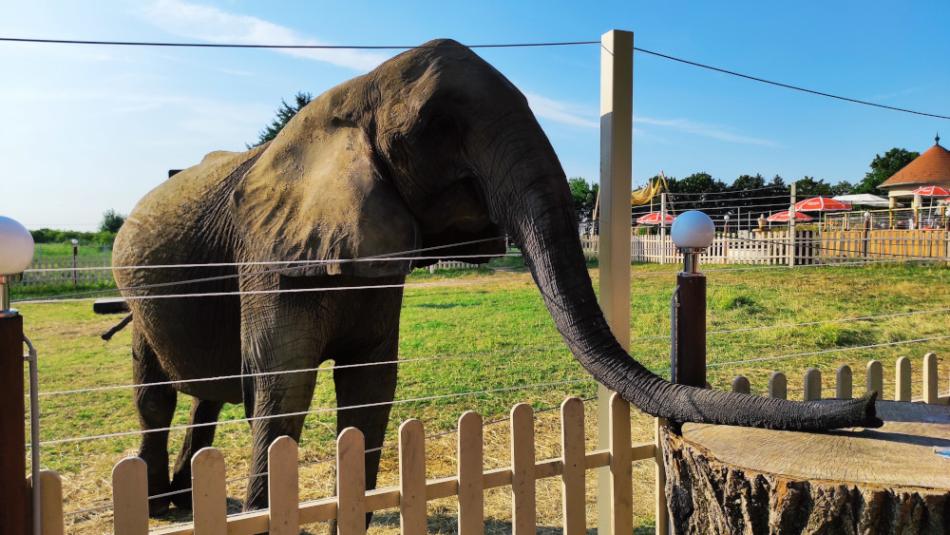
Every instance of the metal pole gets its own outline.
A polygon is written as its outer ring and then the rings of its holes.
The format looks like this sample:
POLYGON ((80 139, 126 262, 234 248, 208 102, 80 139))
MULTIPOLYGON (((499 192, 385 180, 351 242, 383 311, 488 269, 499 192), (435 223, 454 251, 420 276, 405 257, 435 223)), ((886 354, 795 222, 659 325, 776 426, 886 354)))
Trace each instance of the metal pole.
POLYGON ((677 284, 672 305, 671 368, 672 382, 702 388, 706 388, 706 279, 704 274, 699 271, 699 250, 686 249, 684 253, 684 270, 677 275, 677 284))
POLYGON ((78 245, 74 240, 72 247, 72 266, 73 270, 72 272, 74 289, 78 284, 77 267, 78 245))
MULTIPOLYGON (((613 30, 602 35, 601 42, 600 119, 601 201, 599 264, 600 276, 600 304, 613 334, 624 349, 629 350, 630 309, 631 217, 631 209, 633 73, 633 33, 625 31, 613 30)), ((608 469, 602 467, 598 472, 598 534, 611 535, 610 480, 608 469)), ((609 391, 600 384, 598 388, 598 444, 601 449, 609 446, 609 391)))
MULTIPOLYGON (((28 532, 28 513, 30 506, 28 485, 24 475, 26 470, 24 437, 25 433, 23 333, 23 319, 16 311, 5 308, 0 310, 0 390, 0 438, 0 491, 0 527, 4 533, 21 534, 28 532)), ((4 287, 0 293, 6 293, 6 284, 0 281, 0 286, 4 287)))

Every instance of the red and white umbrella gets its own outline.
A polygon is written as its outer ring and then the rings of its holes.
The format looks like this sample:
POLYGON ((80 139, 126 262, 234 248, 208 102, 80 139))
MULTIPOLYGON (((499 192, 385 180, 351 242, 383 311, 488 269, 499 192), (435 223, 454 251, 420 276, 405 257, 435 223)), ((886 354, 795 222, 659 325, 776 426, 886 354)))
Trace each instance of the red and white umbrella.
POLYGON ((930 186, 925 186, 915 189, 911 194, 929 197, 946 197, 950 196, 950 189, 940 186, 932 185, 930 186))
MULTIPOLYGON (((789 222, 790 218, 790 212, 787 210, 773 214, 767 218, 767 221, 772 222, 789 222)), ((794 218, 796 222, 804 222, 813 221, 814 218, 801 212, 795 212, 794 218)))
POLYGON ((643 225, 659 225, 663 220, 668 225, 672 224, 675 218, 667 213, 664 219, 660 212, 650 212, 636 219, 636 223, 643 225))
POLYGON ((800 201, 794 205, 796 212, 803 211, 821 212, 830 211, 842 211, 851 209, 851 204, 828 197, 819 196, 800 201))

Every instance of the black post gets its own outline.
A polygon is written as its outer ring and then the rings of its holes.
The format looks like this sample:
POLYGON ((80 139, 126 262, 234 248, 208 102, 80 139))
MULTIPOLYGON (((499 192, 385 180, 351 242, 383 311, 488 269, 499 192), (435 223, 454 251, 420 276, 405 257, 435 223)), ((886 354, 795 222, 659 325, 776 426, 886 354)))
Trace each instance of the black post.
POLYGON ((72 266, 73 270, 72 272, 73 284, 74 288, 78 286, 77 264, 78 248, 78 244, 74 240, 72 247, 72 266))
POLYGON ((23 334, 23 320, 21 316, 12 311, 0 310, 0 394, 0 463, 0 532, 14 534, 28 534, 28 517, 31 505, 30 493, 25 475, 26 466, 25 457, 25 430, 23 334))
MULTIPOLYGON (((706 279, 703 273, 692 271, 684 271, 677 274, 677 293, 674 298, 671 361, 672 382, 687 385, 705 388, 707 384, 706 375, 706 279)), ((698 254, 687 251, 686 255, 698 254)))

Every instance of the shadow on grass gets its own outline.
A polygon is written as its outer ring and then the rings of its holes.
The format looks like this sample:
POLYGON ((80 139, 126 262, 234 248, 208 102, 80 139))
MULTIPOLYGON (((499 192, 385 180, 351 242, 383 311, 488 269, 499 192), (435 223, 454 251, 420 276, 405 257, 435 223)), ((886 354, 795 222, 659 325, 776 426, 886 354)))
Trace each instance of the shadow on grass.
MULTIPOLYGON (((458 533, 457 518, 456 514, 440 509, 427 515, 427 534, 454 535, 458 533)), ((374 514, 370 527, 380 527, 396 529, 400 529, 400 512, 391 510, 374 514)), ((504 535, 511 534, 513 530, 511 521, 491 518, 485 518, 485 535, 504 535)), ((185 523, 193 520, 191 511, 172 507, 162 520, 175 523, 185 523)), ((300 530, 302 535, 329 535, 329 522, 320 522, 307 525, 305 529, 300 530)), ((229 515, 239 514, 242 509, 242 500, 228 497, 227 502, 227 511, 229 515)), ((536 529, 537 535, 560 535, 564 530, 560 527, 538 525, 536 529)), ((633 535, 647 535, 655 533, 654 525, 650 522, 634 528, 633 535)), ((591 535, 597 535, 597 528, 588 528, 586 534, 591 535)))

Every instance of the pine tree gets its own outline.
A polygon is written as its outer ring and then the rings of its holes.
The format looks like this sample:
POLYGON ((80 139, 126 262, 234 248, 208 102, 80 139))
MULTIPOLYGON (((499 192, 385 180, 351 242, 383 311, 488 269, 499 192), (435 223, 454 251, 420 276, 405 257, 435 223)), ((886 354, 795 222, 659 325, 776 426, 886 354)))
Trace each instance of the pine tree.
POLYGON ((260 145, 272 140, 293 117, 305 106, 312 100, 312 94, 305 92, 298 92, 294 97, 294 102, 289 104, 282 98, 281 105, 276 112, 276 118, 272 121, 270 125, 260 132, 258 141, 251 145, 247 145, 249 149, 260 145))

